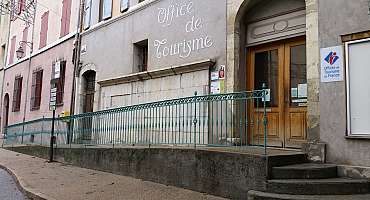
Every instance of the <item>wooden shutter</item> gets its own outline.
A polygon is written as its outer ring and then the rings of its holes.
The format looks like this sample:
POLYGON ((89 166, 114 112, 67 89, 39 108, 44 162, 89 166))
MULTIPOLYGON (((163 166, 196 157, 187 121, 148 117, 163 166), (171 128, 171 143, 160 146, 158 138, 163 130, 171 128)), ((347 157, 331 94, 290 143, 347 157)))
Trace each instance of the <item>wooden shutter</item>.
POLYGON ((17 13, 18 15, 21 14, 22 10, 23 12, 25 8, 25 0, 18 0, 17 13))
POLYGON ((49 12, 48 11, 44 13, 41 18, 41 24, 40 37, 39 48, 42 48, 46 46, 47 42, 48 23, 49 12))
POLYGON ((128 10, 129 8, 129 0, 121 0, 120 9, 121 12, 124 12, 128 10))
POLYGON ((26 47, 27 47, 25 42, 27 42, 28 36, 28 27, 25 27, 23 31, 22 41, 25 41, 20 45, 22 45, 22 49, 23 49, 25 53, 22 55, 22 58, 25 57, 26 53, 26 47))
POLYGON ((31 90, 31 109, 32 111, 35 107, 36 90, 36 74, 34 71, 32 74, 31 90))
POLYGON ((11 40, 11 43, 9 56, 9 60, 8 64, 12 64, 14 61, 15 46, 16 44, 16 36, 13 36, 11 40))
POLYGON ((40 108, 41 101, 42 95, 42 84, 43 74, 43 70, 41 70, 36 73, 36 92, 35 96, 36 94, 35 103, 35 108, 40 108))
POLYGON ((15 78, 13 94, 13 96, 12 111, 15 112, 20 111, 21 96, 22 88, 22 83, 23 77, 18 76, 18 77, 15 78))
POLYGON ((62 37, 68 34, 69 32, 70 25, 71 7, 71 0, 63 0, 62 12, 61 23, 61 28, 60 37, 62 37))
POLYGON ((57 83, 57 92, 56 101, 57 105, 62 105, 63 103, 64 90, 65 80, 66 63, 66 61, 61 61, 60 68, 60 76, 57 83))
POLYGON ((32 82, 31 99, 31 110, 35 110, 40 108, 41 101, 42 87, 43 70, 38 70, 32 73, 32 82))
POLYGON ((91 8, 92 0, 86 0, 85 3, 85 7, 84 11, 85 9, 84 15, 85 13, 84 18, 84 29, 88 29, 90 27, 91 19, 91 8))

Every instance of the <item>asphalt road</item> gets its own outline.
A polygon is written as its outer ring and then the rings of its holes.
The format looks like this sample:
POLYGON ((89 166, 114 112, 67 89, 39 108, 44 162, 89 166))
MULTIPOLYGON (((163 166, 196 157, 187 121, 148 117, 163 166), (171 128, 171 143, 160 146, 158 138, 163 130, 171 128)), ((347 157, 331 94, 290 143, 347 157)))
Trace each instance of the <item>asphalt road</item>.
POLYGON ((16 184, 12 178, 5 170, 1 169, 0 170, 0 199, 3 200, 28 200, 18 189, 16 184))

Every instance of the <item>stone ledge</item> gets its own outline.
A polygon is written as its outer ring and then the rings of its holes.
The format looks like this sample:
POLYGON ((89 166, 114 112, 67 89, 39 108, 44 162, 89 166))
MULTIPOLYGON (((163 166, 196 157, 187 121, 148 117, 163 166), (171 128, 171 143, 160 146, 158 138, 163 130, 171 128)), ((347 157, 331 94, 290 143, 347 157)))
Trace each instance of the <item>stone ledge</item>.
POLYGON ((115 78, 98 81, 97 83, 104 87, 105 86, 109 86, 127 83, 141 81, 158 78, 169 76, 177 75, 187 73, 204 70, 207 70, 215 64, 215 62, 211 59, 206 59, 208 60, 196 61, 198 62, 189 63, 177 66, 173 66, 149 71, 136 73, 123 76, 115 78))

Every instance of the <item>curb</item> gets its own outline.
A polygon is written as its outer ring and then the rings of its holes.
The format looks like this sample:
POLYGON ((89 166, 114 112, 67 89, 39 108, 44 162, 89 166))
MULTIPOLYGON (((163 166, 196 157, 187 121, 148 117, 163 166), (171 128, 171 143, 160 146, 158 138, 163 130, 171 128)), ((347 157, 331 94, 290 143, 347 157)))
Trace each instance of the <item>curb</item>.
POLYGON ((55 199, 41 193, 33 191, 24 186, 25 185, 23 180, 20 178, 18 178, 16 174, 10 169, 0 164, 0 169, 2 169, 9 173, 15 182, 18 188, 25 196, 31 200, 55 200, 55 199))

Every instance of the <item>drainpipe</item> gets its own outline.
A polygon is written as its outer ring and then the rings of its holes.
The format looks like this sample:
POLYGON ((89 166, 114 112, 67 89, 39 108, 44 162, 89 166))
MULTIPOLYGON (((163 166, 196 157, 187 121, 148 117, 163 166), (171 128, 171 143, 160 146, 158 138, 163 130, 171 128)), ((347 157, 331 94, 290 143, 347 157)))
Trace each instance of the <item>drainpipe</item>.
MULTIPOLYGON (((26 118, 27 101, 28 97, 29 81, 31 66, 31 62, 33 51, 34 43, 33 45, 34 40, 35 26, 36 15, 37 9, 37 0, 34 0, 35 5, 34 10, 32 27, 32 31, 30 53, 28 61, 28 71, 26 83, 26 90, 25 97, 24 102, 25 100, 24 106, 23 123, 25 122, 26 118)), ((24 127, 24 123, 22 129, 22 139, 21 144, 23 144, 24 127)))
POLYGON ((79 75, 80 74, 77 74, 80 63, 81 40, 80 34, 82 31, 82 26, 84 11, 84 1, 86 0, 80 0, 79 11, 77 27, 77 32, 75 36, 75 59, 73 73, 72 93, 71 97, 70 114, 73 115, 75 110, 75 106, 76 88, 76 80, 79 75))
MULTIPOLYGON (((73 57, 74 55, 74 66, 73 70, 72 91, 71 97, 70 112, 70 116, 74 115, 75 109, 76 86, 76 80, 78 76, 77 72, 79 71, 80 58, 81 40, 80 34, 82 31, 82 26, 84 11, 84 1, 86 0, 80 0, 79 6, 79 10, 77 26, 77 31, 75 37, 75 42, 74 47, 75 51, 73 57)), ((70 119, 68 125, 68 131, 67 144, 71 145, 73 136, 73 123, 72 119, 70 119)))

